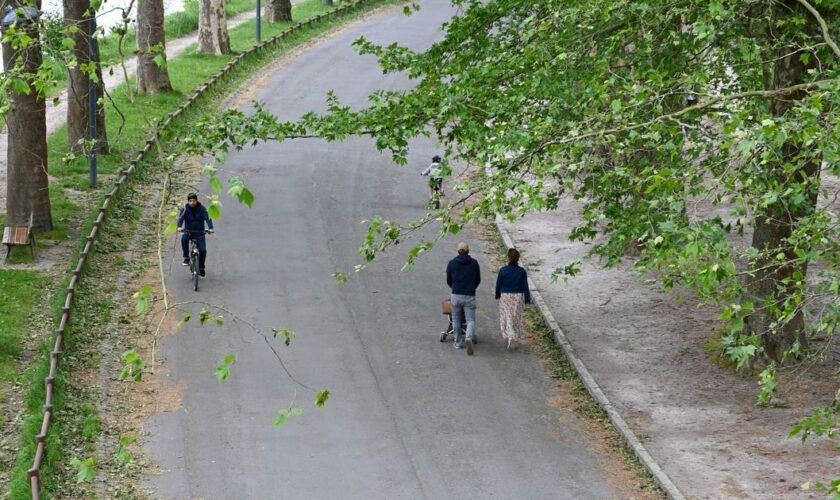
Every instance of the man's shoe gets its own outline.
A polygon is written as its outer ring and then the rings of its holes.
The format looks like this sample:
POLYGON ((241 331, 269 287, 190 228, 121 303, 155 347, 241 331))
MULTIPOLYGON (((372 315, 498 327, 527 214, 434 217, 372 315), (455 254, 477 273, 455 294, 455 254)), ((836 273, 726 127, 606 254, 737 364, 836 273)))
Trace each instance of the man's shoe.
POLYGON ((454 347, 456 349, 463 349, 464 347, 463 345, 459 344, 455 344, 454 347))
POLYGON ((467 338, 465 343, 466 343, 467 354, 469 355, 473 355, 474 351, 473 345, 473 341, 471 338, 467 338))
POLYGON ((202 277, 206 276, 205 269, 200 269, 199 271, 199 275, 202 277))
POLYGON ((190 263, 189 258, 184 258, 182 262, 183 267, 184 266, 188 266, 190 263))

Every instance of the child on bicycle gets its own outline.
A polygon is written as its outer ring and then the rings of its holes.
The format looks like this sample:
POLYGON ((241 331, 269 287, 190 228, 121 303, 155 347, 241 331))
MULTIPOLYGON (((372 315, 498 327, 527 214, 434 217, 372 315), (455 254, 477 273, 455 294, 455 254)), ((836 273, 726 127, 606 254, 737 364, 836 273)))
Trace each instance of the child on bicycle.
MULTIPOLYGON (((437 155, 433 155, 432 162, 421 174, 423 176, 431 176, 428 184, 429 190, 429 197, 430 201, 434 198, 436 193, 439 193, 438 197, 443 197, 442 187, 443 175, 441 167, 441 157, 437 155)), ((435 208, 439 208, 439 199, 436 201, 435 208)))

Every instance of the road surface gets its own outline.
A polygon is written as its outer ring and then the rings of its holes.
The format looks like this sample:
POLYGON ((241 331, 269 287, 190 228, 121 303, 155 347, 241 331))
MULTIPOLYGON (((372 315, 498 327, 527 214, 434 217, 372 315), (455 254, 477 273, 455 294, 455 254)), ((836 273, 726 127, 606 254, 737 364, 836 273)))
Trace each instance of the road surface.
MULTIPOLYGON (((310 140, 258 146, 229 156, 225 169, 245 176, 257 199, 251 210, 227 199, 216 235, 209 242, 208 275, 197 294, 191 291, 186 271, 178 267, 170 282, 178 301, 195 298, 221 304, 268 332, 272 326, 291 328, 298 334, 289 348, 276 341, 288 369, 303 385, 332 392, 325 410, 313 408, 314 393, 290 381, 261 337, 228 317, 223 328, 188 325, 163 341, 162 350, 173 381, 186 381, 182 409, 150 419, 146 444, 165 471, 147 480, 157 498, 368 498, 616 498, 587 436, 575 432, 575 415, 547 403, 552 386, 536 356, 526 349, 505 353, 492 293, 495 276, 480 242, 469 233, 457 237, 467 239, 483 267, 483 282, 479 288, 477 330, 480 340, 473 357, 437 340, 446 318, 439 314, 440 301, 447 295, 444 272, 458 239, 446 239, 407 273, 400 272, 408 247, 393 248, 345 285, 337 286, 331 276, 333 269, 353 269, 367 219, 377 215, 406 222, 425 213, 426 179, 418 176, 436 150, 431 140, 413 143, 409 167, 395 167, 388 156, 378 154, 366 138, 331 144, 310 140), (221 385, 213 376, 214 366, 230 351, 237 355, 230 379, 221 385), (278 408, 301 405, 306 412, 278 428, 271 425, 278 408)), ((404 89, 409 83, 399 75, 382 75, 373 57, 358 57, 349 44, 362 34, 377 42, 398 41, 420 50, 442 36, 437 27, 455 12, 445 0, 431 0, 414 16, 406 18, 398 7, 359 23, 316 46, 270 76, 257 97, 283 118, 294 118, 309 110, 323 110, 324 95, 331 88, 347 103, 360 107, 373 88, 404 89)))

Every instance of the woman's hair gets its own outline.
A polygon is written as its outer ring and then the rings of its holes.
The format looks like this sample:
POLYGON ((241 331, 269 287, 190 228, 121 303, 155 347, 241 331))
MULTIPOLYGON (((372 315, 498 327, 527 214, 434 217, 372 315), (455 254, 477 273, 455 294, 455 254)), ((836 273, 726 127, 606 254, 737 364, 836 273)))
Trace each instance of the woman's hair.
POLYGON ((507 256, 510 263, 518 263, 520 257, 520 253, 517 249, 513 248, 510 248, 507 252, 507 256))

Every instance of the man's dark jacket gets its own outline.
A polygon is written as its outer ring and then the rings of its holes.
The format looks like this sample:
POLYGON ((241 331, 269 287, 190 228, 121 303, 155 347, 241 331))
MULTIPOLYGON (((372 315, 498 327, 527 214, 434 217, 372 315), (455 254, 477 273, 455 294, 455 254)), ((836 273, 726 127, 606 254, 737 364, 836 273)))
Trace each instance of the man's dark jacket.
POLYGON ((209 216, 209 215, 207 210, 201 203, 197 203, 195 207, 193 208, 186 204, 183 208, 177 222, 178 227, 182 227, 191 231, 205 231, 205 220, 209 229, 213 229, 213 223, 209 216))
POLYGON ((447 283, 451 288, 451 294, 461 295, 475 296, 476 290, 480 283, 480 271, 478 262, 467 254, 459 254, 448 263, 446 272, 447 278, 447 283))

